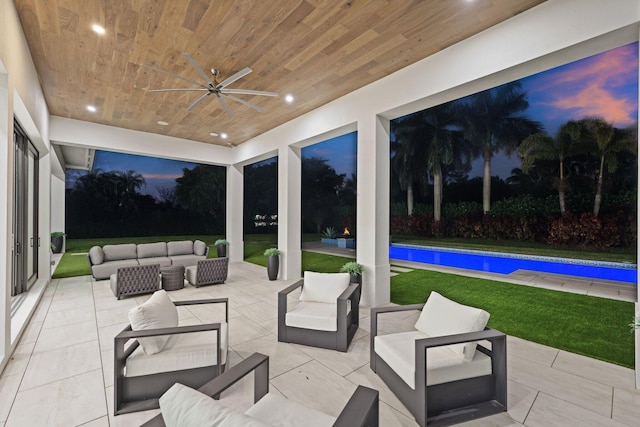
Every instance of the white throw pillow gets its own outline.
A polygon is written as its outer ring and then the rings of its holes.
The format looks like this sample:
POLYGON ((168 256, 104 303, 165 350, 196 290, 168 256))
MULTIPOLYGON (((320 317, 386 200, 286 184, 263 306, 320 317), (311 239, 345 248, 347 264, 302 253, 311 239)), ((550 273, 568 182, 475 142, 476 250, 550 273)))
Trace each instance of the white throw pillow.
POLYGON ((209 427, 221 426, 228 427, 266 427, 267 425, 240 412, 235 411, 210 397, 186 386, 176 383, 160 397, 159 404, 163 419, 167 427, 184 427, 188 426, 209 427))
POLYGON ((91 248, 89 252, 89 256, 93 265, 98 265, 103 263, 104 262, 104 258, 105 256, 102 248, 98 246, 95 246, 91 248))
POLYGON ((304 273, 304 283, 300 297, 300 301, 309 301, 329 303, 336 303, 337 299, 348 287, 350 283, 350 273, 321 273, 306 271, 304 273))
MULTIPOLYGON (((163 328, 178 326, 178 314, 177 309, 164 290, 160 290, 155 292, 146 302, 139 306, 129 310, 128 315, 132 329, 133 331, 163 328)), ((158 353, 163 349, 170 337, 171 336, 163 336, 139 338, 137 339, 146 355, 152 355, 158 353)))
MULTIPOLYGON (((451 335, 472 332, 482 331, 485 327, 490 317, 489 313, 481 309, 460 304, 449 299, 436 292, 432 291, 414 327, 431 337, 451 335)), ((460 344, 449 346, 453 351, 465 359, 471 361, 475 353, 476 343, 474 343, 460 344)))

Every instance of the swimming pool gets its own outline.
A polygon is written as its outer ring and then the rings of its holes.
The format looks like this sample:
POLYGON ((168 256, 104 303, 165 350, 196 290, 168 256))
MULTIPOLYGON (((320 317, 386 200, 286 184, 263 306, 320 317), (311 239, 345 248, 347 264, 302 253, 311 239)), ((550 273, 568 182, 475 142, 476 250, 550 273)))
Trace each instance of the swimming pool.
POLYGON ((637 284, 637 265, 620 263, 525 255, 501 253, 497 252, 473 251, 398 244, 392 244, 389 249, 389 258, 394 259, 489 272, 503 274, 510 274, 517 270, 528 270, 606 280, 610 280, 637 284))

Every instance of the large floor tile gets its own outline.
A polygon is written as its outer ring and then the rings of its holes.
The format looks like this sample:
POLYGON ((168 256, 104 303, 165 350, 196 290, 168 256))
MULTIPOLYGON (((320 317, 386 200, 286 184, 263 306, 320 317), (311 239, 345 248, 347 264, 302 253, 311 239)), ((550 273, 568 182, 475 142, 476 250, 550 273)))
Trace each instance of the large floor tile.
POLYGON ((546 394, 602 415, 610 417, 612 408, 613 391, 612 387, 545 366, 536 364, 518 357, 510 357, 508 373, 509 379, 546 394))
POLYGON ((558 354, 559 350, 543 345, 520 339, 520 338, 509 336, 507 338, 507 353, 509 357, 514 356, 532 361, 537 365, 552 366, 553 363, 558 354))
POLYGON ((396 411, 401 413, 411 419, 415 419, 409 411, 376 373, 372 371, 368 364, 346 376, 345 378, 357 385, 363 385, 373 389, 378 390, 380 401, 381 401, 388 405, 396 411))
POLYGON ((606 416, 589 411, 582 407, 574 405, 568 402, 548 395, 544 393, 539 393, 524 424, 529 427, 567 427, 571 426, 582 427, 623 427, 624 425, 606 416))
POLYGON ((95 322, 96 317, 93 305, 89 305, 87 306, 80 306, 67 310, 51 312, 47 315, 42 325, 43 329, 55 328, 75 323, 91 321, 95 322))
POLYGON ((272 384, 286 397, 303 405, 333 416, 337 416, 356 389, 356 385, 337 374, 316 361, 312 361, 285 373, 271 380, 272 384))
POLYGON ((295 344, 296 348, 313 358, 341 376, 345 376, 354 371, 364 366, 369 364, 370 359, 369 354, 369 341, 352 341, 347 352, 341 352, 334 350, 313 347, 295 344))
POLYGON ((0 396, 3 396, 0 399, 0 422, 4 422, 8 416, 15 397, 18 391, 22 375, 20 374, 17 374, 0 377, 0 396))
POLYGON ((26 370, 34 348, 36 343, 36 342, 19 343, 11 356, 0 377, 9 376, 7 375, 23 374, 26 370))
POLYGON ((50 426, 77 426, 104 416, 107 410, 104 397, 104 388, 101 371, 95 370, 26 390, 20 391, 16 397, 12 410, 6 423, 7 427, 50 426))
POLYGON ((627 390, 620 388, 616 388, 614 391, 613 407, 612 418, 617 421, 629 426, 636 426, 640 425, 640 390, 627 390))
POLYGON ((554 368, 605 384, 625 388, 630 390, 635 388, 634 374, 633 370, 601 361, 598 361, 587 357, 564 351, 559 351, 558 355, 553 364, 554 368))
POLYGON ((96 324, 94 320, 84 322, 68 324, 64 326, 42 330, 37 341, 34 352, 42 352, 85 342, 98 340, 98 336, 96 328, 96 324))
POLYGON ((275 336, 271 335, 269 331, 258 324, 242 316, 229 319, 229 342, 231 346, 235 346, 244 342, 266 336, 272 336, 275 340, 275 336))
POLYGON ((88 372, 101 369, 101 362, 98 342, 97 339, 92 341, 43 352, 34 352, 32 355, 28 365, 21 385, 20 390, 24 390, 28 389, 88 372))
POLYGON ((278 342, 270 337, 265 338, 260 338, 252 340, 233 346, 233 349, 245 358, 256 352, 258 352, 269 356, 269 376, 272 378, 306 363, 312 360, 311 357, 300 351, 290 344, 278 342))

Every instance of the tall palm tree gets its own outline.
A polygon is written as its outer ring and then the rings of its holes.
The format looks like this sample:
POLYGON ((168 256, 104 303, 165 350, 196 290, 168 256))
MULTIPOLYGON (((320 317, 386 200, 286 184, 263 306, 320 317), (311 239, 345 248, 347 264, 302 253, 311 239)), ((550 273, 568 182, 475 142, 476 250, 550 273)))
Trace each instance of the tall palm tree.
POLYGON ((486 214, 490 209, 491 183, 491 161, 494 153, 503 150, 509 154, 516 148, 519 142, 529 135, 540 132, 541 127, 539 123, 530 119, 522 113, 528 108, 527 93, 522 90, 521 82, 517 81, 472 95, 466 99, 465 124, 465 131, 468 138, 481 150, 484 161, 483 174, 483 209, 486 214))
POLYGON ((441 209, 443 190, 443 174, 442 167, 454 163, 460 147, 464 144, 463 132, 460 127, 460 109, 457 103, 451 102, 433 107, 416 113, 406 119, 403 123, 402 134, 415 145, 412 155, 413 157, 424 156, 424 160, 420 161, 412 158, 411 161, 421 165, 433 178, 434 190, 434 221, 441 221, 441 209))
POLYGON ((534 163, 539 160, 549 160, 558 162, 559 177, 556 184, 558 195, 561 214, 564 215, 566 211, 565 196, 565 192, 567 188, 565 173, 565 162, 567 158, 579 153, 580 149, 583 145, 578 144, 581 140, 582 128, 576 121, 570 121, 559 128, 555 139, 544 133, 539 133, 529 136, 522 142, 518 148, 518 153, 522 160, 522 169, 524 173, 528 173, 534 163))
POLYGON ((618 164, 617 154, 621 152, 629 152, 637 154, 637 135, 634 129, 629 128, 625 129, 619 129, 608 123, 603 119, 599 117, 593 117, 580 120, 580 124, 590 133, 594 144, 594 151, 599 161, 598 172, 593 210, 593 216, 598 217, 601 205, 604 177, 605 164, 609 173, 616 172, 618 164))
POLYGON ((395 141, 392 141, 391 148, 393 155, 391 160, 393 168, 397 174, 399 184, 401 189, 407 192, 407 214, 412 216, 414 205, 414 193, 413 184, 417 181, 425 188, 427 184, 426 163, 426 159, 424 155, 424 144, 421 143, 420 138, 415 135, 413 127, 411 126, 410 119, 414 116, 411 116, 397 120, 392 131, 395 136, 395 141))

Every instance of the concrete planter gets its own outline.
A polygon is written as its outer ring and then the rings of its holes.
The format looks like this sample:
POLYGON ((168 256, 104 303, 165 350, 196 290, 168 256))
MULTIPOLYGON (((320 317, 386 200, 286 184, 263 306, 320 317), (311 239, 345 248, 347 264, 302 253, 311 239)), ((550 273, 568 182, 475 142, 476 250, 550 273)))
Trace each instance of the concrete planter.
POLYGON ((267 271, 269 280, 273 281, 277 279, 278 274, 279 270, 279 256, 267 256, 267 271))

